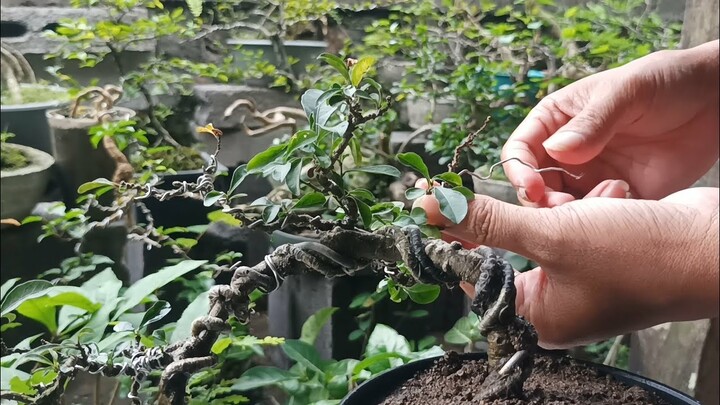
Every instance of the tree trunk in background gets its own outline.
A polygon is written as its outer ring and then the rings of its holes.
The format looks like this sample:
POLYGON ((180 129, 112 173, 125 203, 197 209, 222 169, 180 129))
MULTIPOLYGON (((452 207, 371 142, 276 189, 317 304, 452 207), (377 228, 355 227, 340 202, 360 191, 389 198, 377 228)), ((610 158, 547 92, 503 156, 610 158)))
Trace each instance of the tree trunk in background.
MULTIPOLYGON (((720 396, 718 392, 719 371, 720 366, 718 318, 717 319, 663 324, 646 330, 640 331, 633 335, 630 364, 632 370, 681 390, 693 396, 704 405, 720 404, 720 396)), ((718 12, 719 0, 688 0, 686 4, 681 43, 681 48, 689 48, 718 38, 720 29, 718 12)), ((719 170, 717 161, 714 166, 695 186, 719 187, 719 170)))

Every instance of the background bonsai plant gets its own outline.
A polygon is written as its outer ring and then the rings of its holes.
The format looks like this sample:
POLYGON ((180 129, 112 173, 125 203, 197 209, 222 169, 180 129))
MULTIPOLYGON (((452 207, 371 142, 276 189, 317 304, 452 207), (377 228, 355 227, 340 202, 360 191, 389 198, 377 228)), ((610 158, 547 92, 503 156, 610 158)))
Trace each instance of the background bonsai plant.
POLYGON ((2 41, 0 48, 2 64, 2 89, 0 93, 0 115, 2 119, 3 131, 11 131, 16 134, 15 142, 53 154, 49 128, 45 119, 46 110, 57 107, 69 99, 68 91, 59 87, 37 82, 32 68, 22 54, 2 41))
POLYGON ((493 2, 474 2, 464 1, 444 2, 439 10, 434 1, 422 1, 395 7, 389 17, 375 22, 368 30, 362 49, 367 53, 409 62, 405 64, 406 74, 392 86, 396 99, 419 97, 423 99, 456 101, 455 113, 440 122, 435 121, 427 146, 428 151, 441 154, 441 164, 447 164, 466 134, 480 128, 488 115, 492 118, 477 141, 463 153, 462 168, 479 169, 498 161, 500 147, 539 98, 563 86, 593 73, 620 65, 659 49, 672 49, 679 43, 680 24, 666 23, 651 8, 650 3, 641 0, 589 3, 561 10, 553 1, 518 1, 501 8, 493 2))

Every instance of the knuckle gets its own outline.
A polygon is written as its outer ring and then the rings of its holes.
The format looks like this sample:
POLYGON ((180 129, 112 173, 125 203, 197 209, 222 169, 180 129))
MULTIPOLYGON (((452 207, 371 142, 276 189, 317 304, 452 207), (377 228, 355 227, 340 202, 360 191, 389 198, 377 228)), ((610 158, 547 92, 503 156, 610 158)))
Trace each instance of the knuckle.
POLYGON ((493 234, 496 226, 495 213, 496 204, 492 199, 483 197, 484 198, 477 198, 470 202, 468 209, 467 223, 467 227, 478 244, 485 244, 489 235, 493 234))

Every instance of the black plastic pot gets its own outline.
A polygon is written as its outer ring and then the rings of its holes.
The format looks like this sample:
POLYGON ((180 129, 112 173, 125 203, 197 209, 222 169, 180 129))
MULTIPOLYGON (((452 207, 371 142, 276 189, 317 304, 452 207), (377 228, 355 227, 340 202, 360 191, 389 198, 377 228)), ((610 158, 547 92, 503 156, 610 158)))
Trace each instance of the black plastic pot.
MULTIPOLYGON (((349 394, 340 405, 376 405, 380 403, 400 386, 419 372, 429 369, 439 357, 434 357, 409 363, 382 374, 362 384, 349 394)), ((644 390, 655 394, 672 405, 696 405, 700 403, 689 396, 668 386, 646 378, 633 373, 611 367, 579 360, 576 361, 589 367, 598 370, 601 375, 608 375, 627 385, 640 387, 644 390)), ((467 353, 459 355, 465 360, 475 360, 486 359, 486 353, 467 353)))

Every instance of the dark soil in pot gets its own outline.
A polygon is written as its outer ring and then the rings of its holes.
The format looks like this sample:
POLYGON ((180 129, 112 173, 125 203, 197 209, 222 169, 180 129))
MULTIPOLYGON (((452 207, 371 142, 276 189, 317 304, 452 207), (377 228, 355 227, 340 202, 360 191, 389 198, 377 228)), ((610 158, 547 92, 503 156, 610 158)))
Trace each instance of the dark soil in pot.
MULTIPOLYGON (((386 391, 391 393, 384 398, 374 401, 368 397, 358 399, 367 405, 420 405, 424 404, 449 405, 481 404, 486 405, 593 404, 617 404, 658 405, 695 404, 693 400, 667 387, 627 372, 556 355, 541 354, 536 356, 533 371, 524 384, 523 397, 490 401, 480 401, 475 399, 480 392, 480 387, 489 373, 488 364, 483 354, 460 355, 451 352, 436 360, 429 359, 426 367, 419 365, 401 382, 402 375, 391 381, 391 372, 377 379, 385 378, 386 391), (386 386, 393 383, 401 386, 395 389, 386 386)), ((349 405, 357 403, 352 394, 344 404, 349 405)), ((378 385, 377 390, 384 389, 378 385)))

